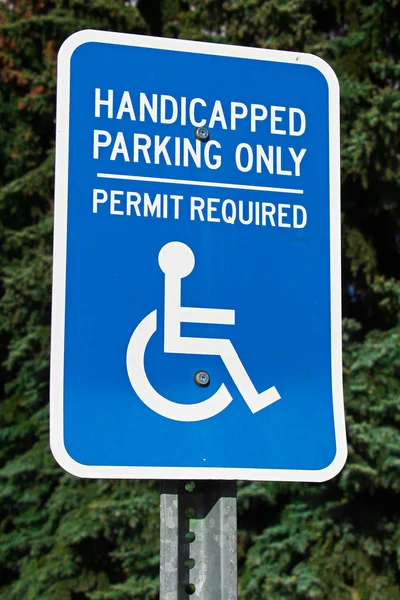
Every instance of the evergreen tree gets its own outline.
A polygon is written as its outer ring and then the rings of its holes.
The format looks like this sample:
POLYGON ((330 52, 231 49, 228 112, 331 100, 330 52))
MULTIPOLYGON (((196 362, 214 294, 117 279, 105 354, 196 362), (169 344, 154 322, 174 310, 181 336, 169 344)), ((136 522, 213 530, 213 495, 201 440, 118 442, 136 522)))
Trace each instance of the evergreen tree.
POLYGON ((341 475, 325 485, 295 484, 244 484, 239 488, 241 597, 245 599, 291 600, 320 599, 344 600, 365 599, 394 599, 400 597, 400 532, 399 519, 400 443, 399 316, 400 212, 398 199, 400 146, 399 135, 400 111, 399 70, 400 48, 400 3, 396 1, 263 0, 193 0, 188 7, 181 3, 177 19, 169 19, 165 26, 165 34, 186 38, 268 48, 311 52, 327 60, 337 73, 341 86, 344 351, 345 400, 349 441, 349 461, 341 475))
POLYGON ((397 199, 400 180, 400 3, 396 0, 180 0, 126 2, 120 0, 8 0, 0 3, 0 239, 0 338, 2 347, 0 425, 0 600, 121 600, 157 598, 158 584, 158 491, 155 483, 83 481, 62 472, 50 454, 48 444, 48 368, 53 190, 56 51, 64 39, 77 30, 89 28, 142 33, 270 48, 312 52, 327 60, 334 68, 341 84, 344 350, 345 399, 350 450, 348 464, 340 476, 325 484, 248 483, 239 485, 239 519, 240 597, 244 599, 293 600, 394 600, 400 597, 400 380, 400 331, 399 238, 400 205, 397 199))
POLYGON ((1 269, 1 306, 0 329, 3 348, 7 349, 1 369, 0 528, 0 598, 6 600, 59 600, 155 598, 158 584, 158 496, 147 483, 83 481, 64 473, 57 465, 49 452, 48 431, 48 372, 53 203, 56 57, 59 46, 74 31, 88 28, 143 33, 147 28, 137 9, 118 0, 19 0, 0 4, 1 133, 0 158, 2 165, 0 197, 1 269))

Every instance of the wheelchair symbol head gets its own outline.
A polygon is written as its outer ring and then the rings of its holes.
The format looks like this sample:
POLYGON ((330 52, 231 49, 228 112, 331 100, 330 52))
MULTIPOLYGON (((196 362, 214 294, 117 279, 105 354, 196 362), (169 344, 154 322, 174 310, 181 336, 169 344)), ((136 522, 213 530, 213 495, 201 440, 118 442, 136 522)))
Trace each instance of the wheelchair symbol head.
POLYGON ((193 270, 195 263, 195 258, 191 249, 185 243, 173 241, 168 243, 161 248, 158 258, 159 265, 162 271, 167 275, 175 275, 176 277, 183 278, 189 275, 193 270))

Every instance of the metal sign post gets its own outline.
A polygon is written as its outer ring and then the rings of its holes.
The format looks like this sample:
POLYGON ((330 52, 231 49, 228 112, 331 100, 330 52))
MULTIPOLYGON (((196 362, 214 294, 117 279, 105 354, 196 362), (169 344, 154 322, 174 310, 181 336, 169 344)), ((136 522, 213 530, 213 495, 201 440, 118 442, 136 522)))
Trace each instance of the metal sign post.
POLYGON ((161 485, 160 519, 160 600, 185 600, 189 597, 200 600, 237 600, 237 526, 236 503, 236 482, 222 481, 200 481, 196 482, 164 481, 161 485))

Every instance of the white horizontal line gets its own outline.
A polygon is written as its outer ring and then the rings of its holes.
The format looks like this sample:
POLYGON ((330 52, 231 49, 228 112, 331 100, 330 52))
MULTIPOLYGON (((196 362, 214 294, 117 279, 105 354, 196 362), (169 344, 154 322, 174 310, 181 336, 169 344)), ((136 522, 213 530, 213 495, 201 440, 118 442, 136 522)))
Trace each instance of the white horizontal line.
POLYGON ((188 180, 174 179, 138 176, 106 173, 97 173, 97 177, 101 178, 112 179, 143 181, 176 184, 193 185, 209 187, 227 188, 249 190, 272 192, 277 192, 291 194, 303 194, 305 190, 299 189, 269 187, 237 184, 188 180))

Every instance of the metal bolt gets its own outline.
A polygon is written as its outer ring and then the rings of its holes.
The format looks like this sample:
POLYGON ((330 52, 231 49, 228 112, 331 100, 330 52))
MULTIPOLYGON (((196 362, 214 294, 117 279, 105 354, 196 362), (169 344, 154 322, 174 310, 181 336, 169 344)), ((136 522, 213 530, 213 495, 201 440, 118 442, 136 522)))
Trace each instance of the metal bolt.
POLYGON ((194 379, 195 383, 201 387, 206 387, 209 385, 210 381, 210 377, 208 373, 204 371, 199 371, 195 373, 194 379))
POLYGON ((195 135, 198 140, 205 142, 209 139, 209 132, 207 128, 205 127, 197 127, 195 131, 195 135))
POLYGON ((194 584, 190 583, 191 584, 186 584, 185 588, 185 592, 189 595, 193 595, 196 591, 196 588, 194 584))

